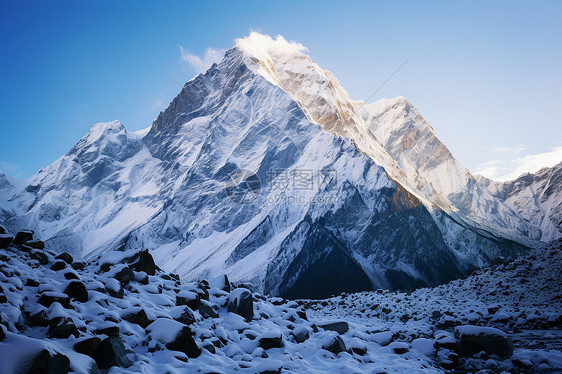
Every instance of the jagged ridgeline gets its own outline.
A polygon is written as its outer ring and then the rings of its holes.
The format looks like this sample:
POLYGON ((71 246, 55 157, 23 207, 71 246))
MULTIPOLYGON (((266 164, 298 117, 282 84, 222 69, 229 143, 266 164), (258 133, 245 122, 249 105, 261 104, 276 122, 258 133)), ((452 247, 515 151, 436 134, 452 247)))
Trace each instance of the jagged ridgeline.
POLYGON ((187 280, 210 278, 227 272, 233 281, 251 284, 260 292, 291 297, 322 297, 339 293, 380 288, 407 289, 442 283, 501 257, 514 257, 535 245, 560 237, 558 226, 561 216, 560 165, 519 181, 502 184, 474 176, 455 159, 414 106, 406 98, 384 99, 368 105, 351 100, 334 76, 311 61, 302 45, 254 33, 238 41, 221 62, 189 81, 145 133, 129 133, 119 121, 98 124, 65 155, 21 185, 2 175, 0 182, 0 213, 11 230, 32 226, 50 247, 91 259, 107 251, 147 248, 161 266, 187 280))

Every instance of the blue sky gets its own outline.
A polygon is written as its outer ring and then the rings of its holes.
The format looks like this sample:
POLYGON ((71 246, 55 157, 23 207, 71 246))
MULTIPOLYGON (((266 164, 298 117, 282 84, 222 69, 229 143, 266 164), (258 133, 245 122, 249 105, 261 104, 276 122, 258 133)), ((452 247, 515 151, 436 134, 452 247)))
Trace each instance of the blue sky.
POLYGON ((334 2, 318 1, 169 2, 49 1, 1 1, 0 5, 1 75, 0 170, 24 179, 64 154, 96 123, 118 119, 131 131, 146 128, 180 90, 177 84, 158 66, 157 61, 181 84, 193 77, 199 68, 196 58, 185 58, 191 54, 204 59, 206 48, 221 50, 230 48, 235 38, 245 36, 252 30, 300 42, 307 47, 313 60, 334 73, 353 99, 366 99, 410 54, 415 56, 372 98, 406 96, 414 103, 457 158, 472 171, 482 171, 491 176, 505 176, 562 158, 562 26, 562 1, 403 1, 358 1, 334 2))

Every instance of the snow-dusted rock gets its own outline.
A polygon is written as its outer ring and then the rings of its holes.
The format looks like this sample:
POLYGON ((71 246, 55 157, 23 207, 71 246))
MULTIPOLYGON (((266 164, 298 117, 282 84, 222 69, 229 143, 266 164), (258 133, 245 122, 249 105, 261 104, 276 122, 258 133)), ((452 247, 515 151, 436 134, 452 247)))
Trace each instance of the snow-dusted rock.
POLYGON ((325 321, 327 322, 322 322, 318 323, 318 327, 322 328, 322 329, 330 331, 334 331, 341 335, 348 331, 349 327, 348 323, 344 321, 325 321))
POLYGON ((324 340, 322 344, 322 349, 324 349, 332 353, 337 355, 339 353, 348 351, 344 341, 343 340, 338 334, 332 334, 327 337, 324 340))
POLYGON ((283 337, 281 333, 271 331, 261 335, 259 338, 259 346, 264 349, 267 350, 273 348, 279 348, 283 347, 283 337))
POLYGON ((245 319, 248 322, 252 320, 254 314, 252 293, 247 289, 241 288, 237 288, 230 293, 228 297, 228 306, 227 304, 228 311, 239 315, 245 319))
POLYGON ((505 332, 495 328, 466 325, 467 326, 459 326, 455 328, 455 336, 459 341, 461 350, 471 355, 483 351, 489 354, 495 354, 501 357, 510 357, 513 352, 513 344, 505 332))
POLYGON ((159 318, 146 328, 151 338, 165 345, 168 349, 182 352, 191 358, 196 358, 201 354, 201 350, 193 339, 191 329, 187 326, 181 323, 171 319, 159 318))

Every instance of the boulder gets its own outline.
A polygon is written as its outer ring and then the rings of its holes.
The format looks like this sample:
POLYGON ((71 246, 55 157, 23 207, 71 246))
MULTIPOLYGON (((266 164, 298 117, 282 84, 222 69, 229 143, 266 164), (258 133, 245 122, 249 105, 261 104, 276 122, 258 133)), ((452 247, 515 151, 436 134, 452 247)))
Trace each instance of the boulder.
POLYGON ((211 303, 205 300, 200 300, 199 311, 202 317, 205 318, 217 318, 220 316, 219 315, 211 303))
POLYGON ((101 339, 98 337, 90 337, 79 340, 75 343, 73 347, 76 352, 87 355, 88 356, 93 357, 101 342, 101 339))
POLYGON ((80 279, 78 275, 73 271, 69 270, 63 274, 65 279, 70 280, 78 280, 80 279))
POLYGON ((37 302, 47 308, 52 304, 56 302, 60 303, 64 308, 68 308, 70 304, 70 298, 66 294, 62 293, 55 292, 49 291, 45 291, 47 292, 42 293, 39 298, 37 302))
POLYGON ((22 230, 16 234, 16 236, 13 242, 15 244, 21 244, 28 241, 32 240, 34 232, 31 230, 22 230))
POLYGON ((310 336, 310 334, 307 328, 303 326, 297 326, 292 332, 292 334, 294 338, 297 343, 302 343, 307 340, 310 336))
POLYGON ((126 348, 120 337, 109 337, 101 341, 93 356, 99 369, 106 370, 114 366, 126 368, 130 367, 133 363, 127 356, 132 352, 126 348))
POLYGON ((250 322, 253 318, 253 302, 252 293, 247 289, 241 288, 237 288, 230 293, 227 299, 227 309, 228 311, 239 315, 245 318, 246 322, 250 322))
POLYGON ((272 332, 267 332, 262 335, 259 340, 259 347, 260 347, 266 350, 268 349, 275 348, 280 348, 284 346, 282 335, 280 333, 272 332))
POLYGON ((124 291, 123 287, 119 281, 113 278, 109 278, 105 284, 105 286, 106 290, 110 296, 122 299, 124 296, 124 291))
POLYGON ((88 292, 85 286, 82 282, 78 281, 71 281, 65 289, 64 292, 69 297, 76 300, 80 302, 87 302, 88 300, 88 292))
POLYGON ((68 264, 72 264, 73 262, 73 257, 68 253, 64 252, 55 257, 55 259, 64 261, 64 262, 68 264))
POLYGON ((0 324, 0 342, 4 340, 6 336, 5 328, 4 326, 0 324))
POLYGON ((332 331, 334 331, 341 335, 348 331, 349 327, 347 322, 343 321, 333 321, 335 322, 331 322, 319 323, 318 326, 319 327, 325 330, 332 331))
POLYGON ((189 307, 190 309, 194 310, 198 308, 200 303, 200 297, 197 293, 190 291, 184 290, 179 292, 176 296, 176 306, 180 306, 184 305, 189 307))
POLYGON ((71 318, 67 317, 56 317, 49 321, 49 328, 48 333, 51 338, 68 339, 72 334, 75 338, 79 336, 79 331, 74 323, 71 318))
POLYGON ((404 342, 400 342, 396 341, 389 344, 388 346, 394 353, 399 354, 403 354, 408 352, 409 350, 409 344, 404 342))
POLYGON ((49 268, 54 271, 59 271, 66 268, 67 266, 66 262, 59 260, 58 260, 49 268))
POLYGON ((30 240, 25 242, 25 245, 30 248, 37 249, 41 250, 45 248, 44 242, 40 240, 30 240))
POLYGON ((133 269, 138 272, 144 272, 150 275, 155 275, 156 270, 156 266, 153 258, 148 251, 149 250, 145 250, 140 252, 127 261, 128 262, 135 261, 129 266, 133 269))
POLYGON ((191 330, 188 326, 182 324, 174 320, 165 318, 159 318, 146 328, 151 338, 165 345, 167 349, 185 353, 190 358, 196 358, 201 354, 201 350, 193 338, 191 330))
POLYGON ((226 274, 215 277, 208 282, 210 287, 218 289, 226 292, 230 292, 231 290, 230 284, 228 278, 226 274))
POLYGON ((456 327, 454 331, 455 338, 459 341, 459 345, 461 352, 471 355, 484 351, 488 354, 495 354, 502 358, 511 357, 513 350, 513 344, 505 332, 495 328, 466 325, 456 327))
POLYGON ((346 345, 342 339, 339 335, 332 335, 334 336, 329 337, 324 341, 322 345, 322 349, 324 349, 332 353, 337 355, 338 353, 347 351, 346 345))
POLYGON ((41 307, 37 307, 40 308, 25 314, 28 320, 28 325, 33 326, 37 326, 46 327, 49 325, 49 321, 47 313, 45 309, 41 307))
POLYGON ((83 270, 85 267, 85 263, 83 262, 76 262, 76 261, 72 263, 71 266, 74 270, 83 270))
POLYGON ((0 235, 3 234, 7 234, 7 231, 4 226, 0 225, 0 235))
POLYGON ((134 324, 136 324, 144 328, 145 328, 153 322, 149 319, 144 309, 138 307, 134 307, 124 311, 122 315, 121 314, 122 319, 134 324))
POLYGON ((30 258, 38 261, 41 265, 45 265, 48 264, 48 258, 46 254, 41 251, 35 250, 30 252, 30 258))
POLYGON ((51 353, 47 350, 43 349, 34 356, 31 361, 27 366, 21 373, 30 374, 42 373, 53 374, 65 374, 69 372, 70 368, 70 361, 68 357, 59 353, 51 353))
POLYGON ((0 248, 4 249, 6 248, 13 242, 14 238, 12 235, 8 234, 0 234, 0 248))
POLYGON ((171 313, 172 318, 177 321, 186 325, 190 325, 194 323, 196 320, 195 316, 193 312, 189 307, 185 306, 182 310, 178 309, 171 313))
POLYGON ((124 286, 126 285, 135 278, 134 273, 130 268, 126 267, 124 267, 124 268, 117 272, 113 277, 117 280, 124 286))
POLYGON ((118 337, 120 332, 119 328, 120 327, 114 324, 112 324, 105 327, 99 328, 95 330, 95 334, 102 335, 106 335, 109 337, 118 337))

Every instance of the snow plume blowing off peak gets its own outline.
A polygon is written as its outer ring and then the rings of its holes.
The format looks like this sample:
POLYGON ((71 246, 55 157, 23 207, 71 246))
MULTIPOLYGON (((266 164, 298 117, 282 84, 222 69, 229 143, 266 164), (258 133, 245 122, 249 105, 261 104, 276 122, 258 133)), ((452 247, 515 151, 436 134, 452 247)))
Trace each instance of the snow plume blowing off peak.
POLYGON ((283 36, 279 35, 274 39, 268 35, 261 34, 253 30, 247 38, 240 38, 235 40, 236 47, 245 52, 249 55, 261 60, 271 60, 271 56, 290 56, 301 55, 308 50, 306 47, 299 43, 292 41, 287 41, 283 36))

